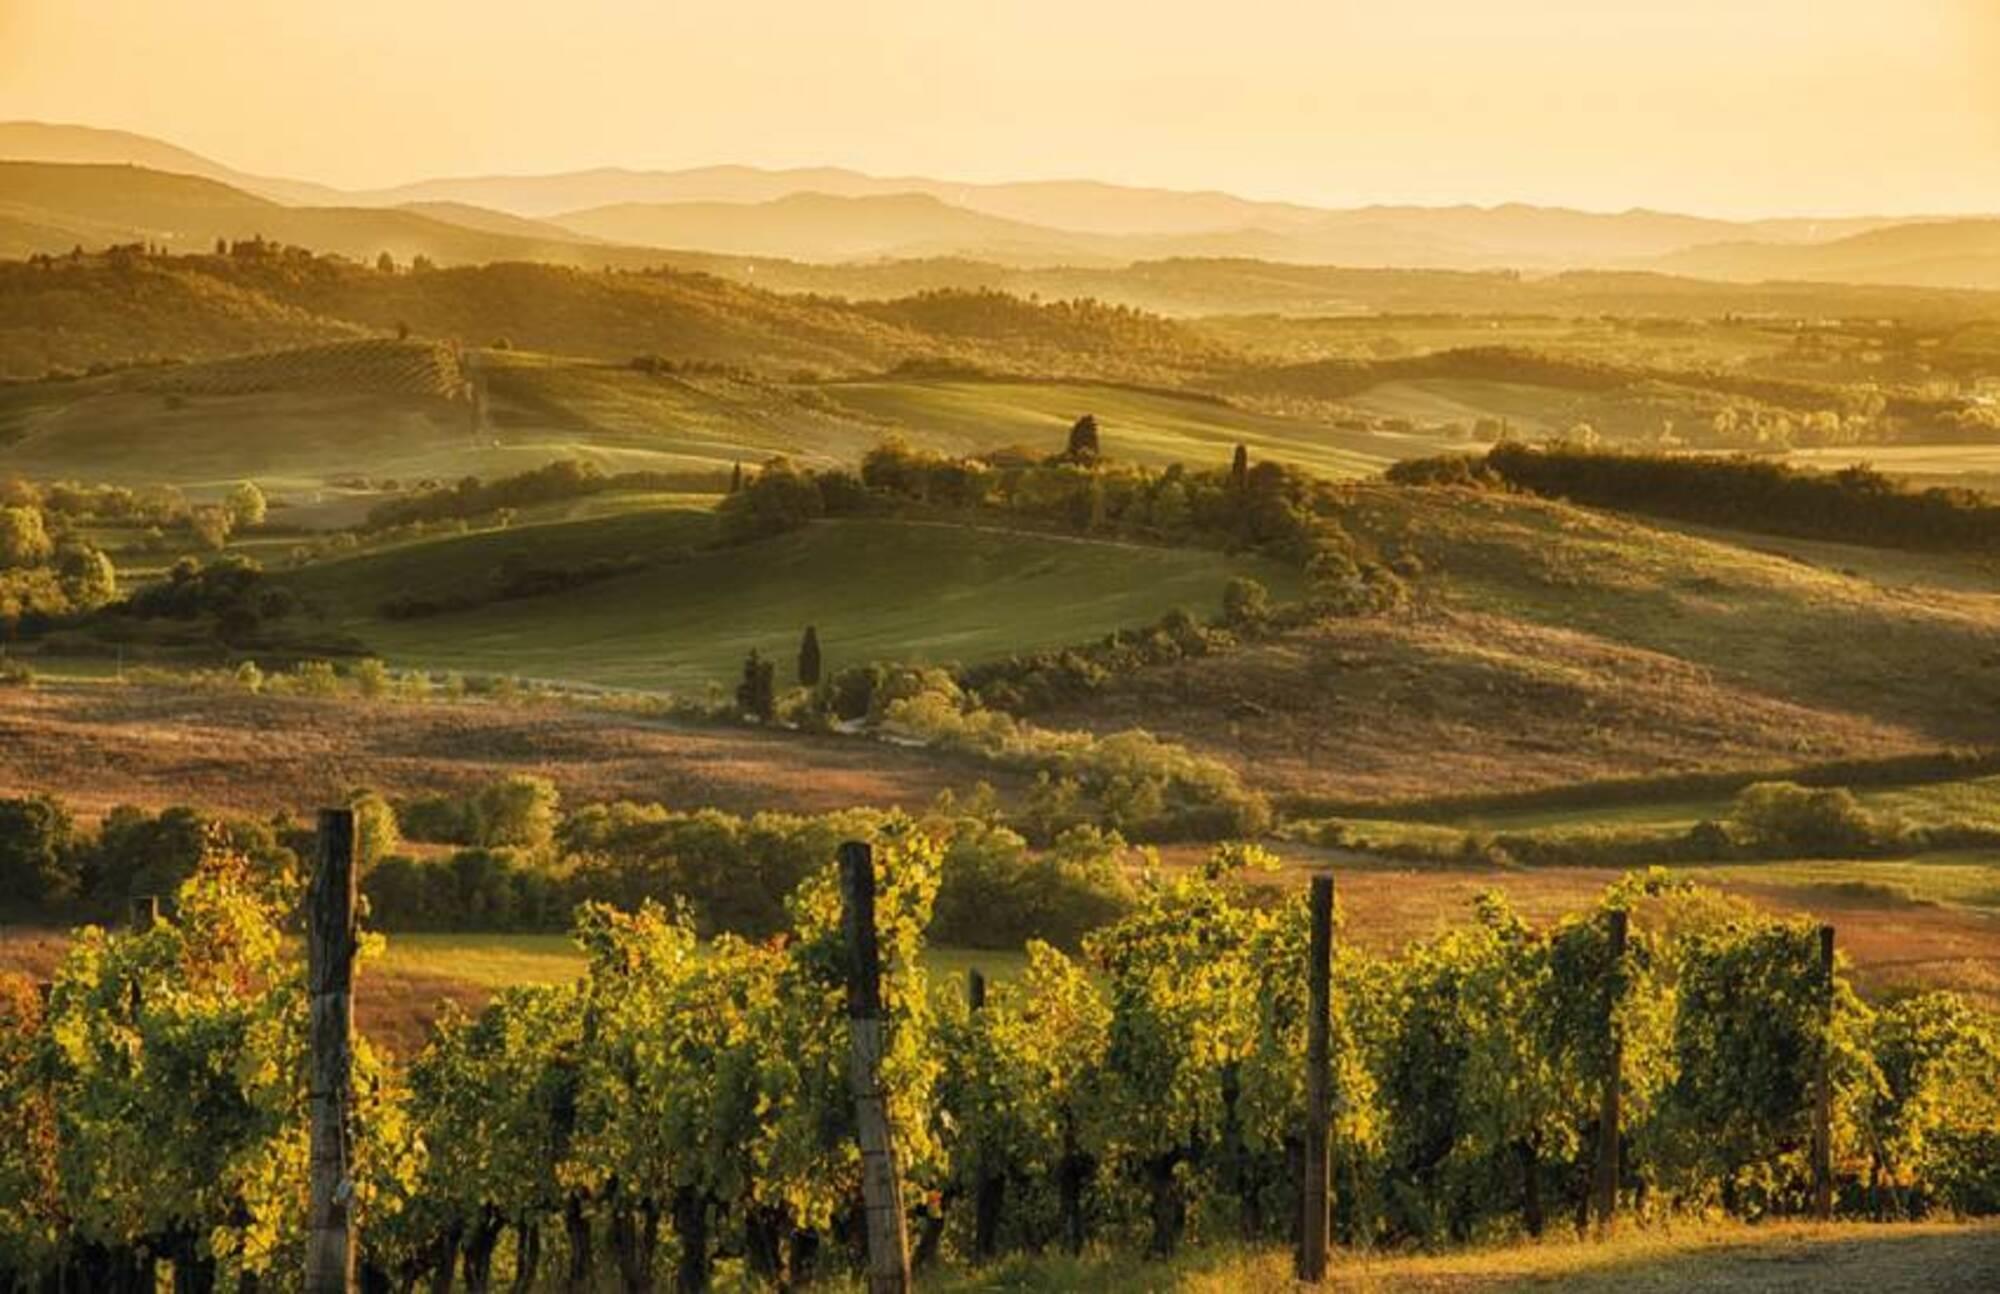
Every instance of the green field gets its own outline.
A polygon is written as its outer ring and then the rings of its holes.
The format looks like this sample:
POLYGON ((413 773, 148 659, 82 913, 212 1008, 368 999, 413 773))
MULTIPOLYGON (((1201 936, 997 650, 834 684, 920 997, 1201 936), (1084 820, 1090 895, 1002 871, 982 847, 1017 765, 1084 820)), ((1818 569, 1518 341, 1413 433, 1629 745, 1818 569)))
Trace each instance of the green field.
POLYGON ((1334 478, 1372 474, 1401 458, 1444 452, 1447 443, 1436 438, 1345 430, 1304 420, 1269 416, 1202 399, 1089 384, 944 381, 872 381, 830 384, 824 389, 841 403, 893 424, 919 443, 950 451, 969 452, 1017 443, 1039 446, 1056 444, 1075 418, 1091 412, 1101 424, 1104 451, 1110 458, 1160 465, 1178 462, 1194 465, 1226 463, 1237 442, 1245 444, 1254 458, 1286 461, 1334 478))
POLYGON ((1097 414, 1110 457, 1153 464, 1225 462, 1239 441, 1258 458, 1281 459, 1336 476, 1370 474, 1399 459, 1446 448, 1435 438, 1354 431, 1243 410, 1209 399, 1082 382, 942 381, 780 382, 732 372, 644 373, 628 365, 511 351, 482 351, 464 369, 484 393, 478 418, 463 389, 415 390, 407 380, 408 348, 386 343, 365 348, 343 346, 61 383, 0 387, 0 468, 37 478, 175 485, 203 495, 248 477, 290 500, 309 524, 345 524, 352 516, 323 511, 345 493, 334 482, 357 476, 398 481, 504 475, 565 458, 587 459, 608 471, 721 471, 781 454, 815 465, 853 464, 892 429, 924 447, 962 454, 1021 444, 1054 453, 1077 416, 1097 414))
POLYGON ((435 539, 313 566, 286 577, 328 620, 395 664, 626 687, 687 689, 733 682, 745 653, 754 647, 787 663, 805 624, 816 624, 831 668, 878 659, 966 662, 1076 642, 1153 620, 1178 605, 1210 613, 1232 574, 1252 574, 1282 596, 1294 591, 1297 575, 1274 563, 1213 552, 905 521, 835 520, 749 546, 700 548, 714 533, 713 514, 683 505, 435 539), (394 594, 436 597, 488 587, 492 571, 510 558, 548 565, 627 555, 650 563, 639 572, 564 592, 413 620, 385 620, 379 607, 394 594))
MULTIPOLYGON (((1562 433, 1576 417, 1571 411, 1579 404, 1574 393, 1533 385, 1469 379, 1437 378, 1381 383, 1347 399, 1345 403, 1363 412, 1380 417, 1402 419, 1418 424, 1457 423, 1468 426, 1481 419, 1505 419, 1516 436, 1531 439, 1562 433)), ((1462 450, 1468 447, 1460 443, 1452 448, 1462 450)))

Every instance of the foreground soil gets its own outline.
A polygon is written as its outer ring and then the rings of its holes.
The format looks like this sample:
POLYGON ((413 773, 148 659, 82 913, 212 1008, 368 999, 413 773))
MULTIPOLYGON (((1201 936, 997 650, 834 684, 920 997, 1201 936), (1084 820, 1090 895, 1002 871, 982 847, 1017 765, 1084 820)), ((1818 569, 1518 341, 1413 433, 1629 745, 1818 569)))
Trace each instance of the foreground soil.
MULTIPOLYGON (((1646 1229, 1629 1228, 1607 1243, 1562 1240, 1423 1256, 1384 1256, 1337 1252, 1324 1289, 1364 1294, 1493 1294, 1517 1290, 1555 1291, 1559 1294, 1622 1294, 1679 1291, 1723 1291, 1729 1294, 1987 1294, 2000 1286, 2000 1223, 1883 1224, 1684 1224, 1646 1229)), ((997 1288, 1125 1294, 1160 1291, 1213 1294, 1306 1289, 1292 1279, 1290 1254, 1263 1251, 1254 1255, 1196 1254, 1169 1268, 1122 1262, 1022 1262, 936 1286, 954 1292, 997 1288)))

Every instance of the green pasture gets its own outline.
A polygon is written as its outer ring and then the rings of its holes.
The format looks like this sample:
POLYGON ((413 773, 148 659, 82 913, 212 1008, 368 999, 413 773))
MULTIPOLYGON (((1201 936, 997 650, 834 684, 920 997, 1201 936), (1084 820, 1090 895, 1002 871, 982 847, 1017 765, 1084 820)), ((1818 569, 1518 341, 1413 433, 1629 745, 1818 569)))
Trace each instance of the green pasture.
POLYGON ((626 687, 688 689, 733 682, 752 647, 787 665, 804 625, 817 625, 829 668, 879 659, 967 662, 1091 639, 1115 629, 1150 622, 1177 606, 1212 612, 1229 577, 1249 573, 1283 596, 1294 592, 1297 576, 1276 563, 1196 549, 1156 547, 944 524, 883 520, 826 521, 777 538, 722 550, 700 547, 715 534, 713 514, 693 507, 668 507, 438 538, 315 565, 285 577, 335 628, 354 635, 392 664, 626 687), (387 620, 381 604, 396 595, 438 598, 489 588, 493 572, 508 560, 563 567, 604 557, 641 559, 644 570, 579 588, 418 619, 387 620))

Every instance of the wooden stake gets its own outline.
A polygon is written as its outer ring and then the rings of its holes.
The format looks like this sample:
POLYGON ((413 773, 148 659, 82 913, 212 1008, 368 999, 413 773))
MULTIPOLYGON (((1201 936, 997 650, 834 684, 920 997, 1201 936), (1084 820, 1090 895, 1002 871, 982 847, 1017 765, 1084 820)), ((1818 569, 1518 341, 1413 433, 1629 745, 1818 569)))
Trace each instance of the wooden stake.
POLYGON ((1813 1203, 1815 1216, 1822 1221, 1831 1220, 1833 1213, 1830 1056, 1834 993, 1834 964, 1835 928, 1829 924, 1818 928, 1822 1042, 1816 1065, 1812 1141, 1813 1203))
MULTIPOLYGON (((1597 1223, 1600 1235, 1609 1235, 1614 1227, 1620 1171, 1622 1084, 1622 1038, 1616 1024, 1616 999, 1609 995, 1605 1024, 1608 1066, 1601 1102, 1595 1175, 1597 1223)), ((1622 974, 1628 941, 1629 913, 1621 908, 1608 912, 1609 988, 1615 988, 1622 974)))
POLYGON ((908 1294, 911 1285, 907 1232, 892 1136, 880 1074, 887 1039, 880 992, 880 970, 875 919, 875 884, 872 851, 865 842, 846 842, 839 848, 844 928, 849 954, 847 997, 851 1032, 850 1085, 856 1109, 856 1134, 861 1156, 870 1294, 908 1294))
POLYGON ((1331 1219, 1330 1178, 1331 1090, 1330 1056, 1333 878, 1329 875, 1313 876, 1310 885, 1310 937, 1307 973, 1309 996, 1307 1021, 1306 1126, 1303 1160, 1302 1206, 1304 1210, 1296 1267, 1299 1280, 1314 1285, 1324 1281, 1328 1264, 1331 1219))
POLYGON ((987 981, 982 971, 975 967, 968 970, 968 1006, 970 1011, 976 1014, 984 1009, 987 996, 987 981))
POLYGON ((308 893, 308 981, 310 998, 309 1151, 309 1205, 305 1281, 305 1294, 351 1294, 356 1288, 356 1237, 352 1212, 352 971, 356 948, 356 896, 354 815, 350 809, 325 809, 318 816, 318 858, 308 893))

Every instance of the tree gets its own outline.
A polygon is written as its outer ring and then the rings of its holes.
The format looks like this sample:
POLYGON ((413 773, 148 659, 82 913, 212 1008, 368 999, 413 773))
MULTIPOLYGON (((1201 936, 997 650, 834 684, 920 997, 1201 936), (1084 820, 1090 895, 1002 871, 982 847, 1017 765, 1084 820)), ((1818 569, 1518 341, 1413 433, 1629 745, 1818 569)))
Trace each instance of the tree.
POLYGON ((742 490, 727 501, 721 513, 724 535, 730 542, 742 542, 796 530, 824 512, 824 504, 814 478, 782 456, 771 459, 742 490))
POLYGON ((267 516, 268 505, 265 495, 254 482, 246 480, 232 488, 226 497, 223 505, 230 518, 233 529, 254 527, 263 523, 267 516))
POLYGON ((233 519, 229 511, 222 507, 214 505, 205 505, 194 509, 189 513, 188 520, 190 531, 203 546, 213 551, 219 551, 227 545, 233 529, 233 519))
POLYGON ((214 254, 217 256, 226 256, 228 253, 228 244, 226 239, 222 237, 218 237, 215 241, 214 246, 214 254))
POLYGON ((101 550, 88 544, 67 541, 57 554, 56 566, 59 582, 73 609, 80 611, 94 610, 111 602, 117 595, 116 571, 109 557, 101 550))
POLYGON ((797 678, 800 685, 809 688, 817 686, 821 679, 822 667, 821 651, 815 627, 808 625, 804 631, 799 650, 797 666, 797 678))
POLYGON ((33 798, 0 800, 0 895, 23 898, 31 902, 52 902, 71 897, 80 887, 74 823, 59 802, 45 795, 33 798))
POLYGON ((736 690, 736 700, 740 711, 767 722, 773 717, 775 708, 774 664, 762 658, 754 647, 745 659, 742 679, 736 690))
POLYGON ((559 817, 560 795, 553 783, 546 778, 532 775, 513 775, 481 790, 474 798, 472 806, 475 836, 479 844, 490 847, 544 848, 552 842, 559 817))
POLYGON ((376 264, 376 271, 387 274, 393 274, 396 269, 396 264, 392 255, 387 251, 383 251, 378 257, 376 264))
POLYGON ((1246 446, 1239 442, 1235 448, 1231 469, 1231 481, 1236 491, 1241 492, 1247 488, 1249 469, 1249 459, 1246 446))
POLYGON ((354 812, 355 827, 356 863, 365 872, 400 849, 402 843, 395 811, 384 797, 372 790, 356 789, 347 794, 347 805, 354 812))
POLYGON ((740 461, 734 464, 728 490, 729 495, 740 494, 744 487, 744 474, 742 465, 740 461))
POLYGON ((43 515, 39 508, 22 506, 18 507, 0 507, 0 568, 34 567, 45 564, 54 551, 54 545, 45 526, 43 515))
POLYGON ((1085 414, 1075 422, 1070 430, 1065 457, 1068 461, 1081 465, 1092 465, 1100 460, 1101 448, 1098 423, 1093 414, 1085 414))

